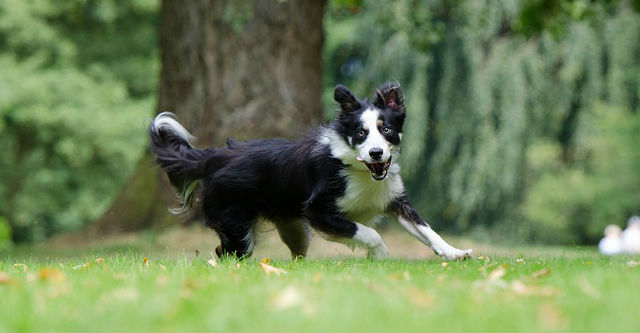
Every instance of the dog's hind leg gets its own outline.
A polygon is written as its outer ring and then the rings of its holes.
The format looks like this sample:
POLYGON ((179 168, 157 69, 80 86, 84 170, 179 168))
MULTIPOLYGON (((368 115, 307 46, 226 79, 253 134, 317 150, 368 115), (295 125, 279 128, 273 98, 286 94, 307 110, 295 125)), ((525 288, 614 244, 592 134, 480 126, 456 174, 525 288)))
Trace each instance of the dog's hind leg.
POLYGON ((251 210, 244 207, 231 207, 223 210, 221 213, 217 213, 213 216, 207 216, 206 224, 217 232, 222 244, 216 248, 216 254, 221 258, 227 256, 235 256, 240 259, 248 258, 253 252, 255 242, 254 231, 256 216, 251 210))
POLYGON ((302 220, 279 220, 274 222, 280 237, 283 242, 287 245, 291 252, 293 259, 306 256, 311 237, 311 231, 307 222, 302 220))

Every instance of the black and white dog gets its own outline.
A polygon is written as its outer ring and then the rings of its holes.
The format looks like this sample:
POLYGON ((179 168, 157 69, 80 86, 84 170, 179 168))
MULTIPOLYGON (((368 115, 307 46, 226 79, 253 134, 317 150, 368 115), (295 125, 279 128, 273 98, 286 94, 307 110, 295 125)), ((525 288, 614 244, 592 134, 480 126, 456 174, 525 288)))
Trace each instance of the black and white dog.
POLYGON ((226 147, 219 148, 197 149, 191 145, 192 137, 186 129, 177 122, 171 113, 160 113, 152 122, 149 129, 151 140, 150 149, 156 156, 157 162, 167 173, 170 181, 181 193, 183 204, 179 211, 188 211, 195 199, 201 200, 206 225, 215 230, 222 243, 216 250, 217 256, 234 255, 240 258, 251 255, 254 245, 254 228, 258 219, 266 219, 274 223, 282 240, 290 249, 294 257, 306 255, 310 239, 310 226, 331 240, 366 248, 370 257, 381 258, 388 255, 388 250, 381 237, 372 227, 384 215, 392 216, 415 237, 432 248, 435 253, 446 259, 462 259, 470 256, 471 250, 460 250, 448 244, 422 219, 408 201, 400 174, 399 149, 406 112, 403 95, 398 84, 390 83, 377 89, 374 102, 357 99, 345 86, 337 85, 333 96, 340 106, 339 114, 330 125, 317 128, 300 140, 294 141, 279 139, 252 140, 241 142, 229 139, 226 147))

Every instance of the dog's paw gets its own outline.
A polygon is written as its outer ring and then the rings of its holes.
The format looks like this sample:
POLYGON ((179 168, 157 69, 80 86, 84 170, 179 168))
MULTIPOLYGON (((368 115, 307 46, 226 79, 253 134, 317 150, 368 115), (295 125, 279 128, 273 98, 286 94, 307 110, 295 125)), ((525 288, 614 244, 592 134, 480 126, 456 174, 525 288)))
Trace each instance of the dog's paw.
POLYGON ((383 259, 388 257, 389 256, 389 252, 387 247, 383 244, 380 245, 372 248, 369 248, 367 253, 367 257, 371 259, 383 259))
POLYGON ((452 248, 439 252, 436 253, 441 257, 446 260, 464 260, 470 258, 472 253, 472 249, 460 250, 462 249, 453 248, 452 246, 452 248))

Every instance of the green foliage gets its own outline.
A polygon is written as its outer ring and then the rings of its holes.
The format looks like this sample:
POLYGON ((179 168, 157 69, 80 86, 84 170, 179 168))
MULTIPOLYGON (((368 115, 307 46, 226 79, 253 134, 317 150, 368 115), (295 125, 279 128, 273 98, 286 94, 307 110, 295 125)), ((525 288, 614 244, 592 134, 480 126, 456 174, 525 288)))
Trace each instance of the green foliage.
MULTIPOLYGON (((596 101, 638 110, 640 70, 640 15, 625 3, 589 4, 578 1, 558 2, 557 26, 562 26, 561 34, 545 24, 523 21, 540 2, 505 0, 452 2, 448 1, 429 2, 405 0, 393 2, 365 2, 357 13, 349 16, 332 14, 327 18, 328 36, 325 60, 338 62, 327 66, 327 91, 337 82, 352 86, 359 95, 370 95, 372 86, 387 80, 397 80, 403 84, 407 96, 409 117, 403 145, 403 164, 410 197, 436 227, 475 231, 500 230, 519 240, 532 240, 544 242, 594 242, 602 231, 601 217, 616 218, 621 223, 625 214, 640 210, 640 202, 623 182, 609 182, 610 194, 619 193, 608 205, 585 205, 563 221, 554 219, 566 207, 560 204, 546 205, 536 201, 524 200, 530 190, 543 192, 554 188, 555 183, 546 172, 535 169, 536 161, 529 158, 533 151, 547 149, 555 168, 568 170, 567 181, 582 182, 593 192, 591 174, 582 174, 588 165, 608 158, 601 149, 585 156, 586 134, 599 121, 590 116, 596 101), (621 196, 634 199, 618 201, 621 196)), ((574 195, 565 187, 554 194, 566 201, 587 199, 585 191, 574 195)), ((628 175, 635 170, 627 163, 619 167, 629 167, 624 174, 628 175)), ((593 140, 614 140, 607 131, 609 137, 597 136, 593 140)), ((631 114, 627 111, 620 116, 627 121, 631 114)), ((324 102, 332 106, 328 92, 324 102)), ((544 196, 537 192, 529 198, 544 196)))
POLYGON ((640 113, 629 114, 621 109, 599 106, 594 113, 585 116, 594 128, 583 128, 582 139, 579 167, 568 168, 555 165, 553 158, 559 151, 550 152, 555 146, 546 144, 537 144, 532 146, 529 157, 532 161, 536 173, 540 173, 539 179, 532 186, 524 206, 530 229, 530 238, 560 243, 574 242, 578 243, 595 242, 600 237, 605 226, 609 224, 617 224, 622 226, 628 217, 637 211, 640 200, 640 173, 638 169, 640 162, 640 150, 636 148, 640 139, 640 113))
POLYGON ((4 180, 0 185, 0 215, 8 220, 14 242, 39 240, 58 231, 75 229, 99 217, 130 173, 144 148, 144 119, 150 116, 157 72, 155 23, 156 1, 88 1, 69 1, 62 3, 51 1, 28 2, 8 0, 0 3, 0 64, 3 71, 0 80, 0 138, 4 148, 0 153, 0 178, 4 180))
POLYGON ((2 217, 0 217, 0 250, 3 250, 11 245, 11 228, 6 218, 2 217))

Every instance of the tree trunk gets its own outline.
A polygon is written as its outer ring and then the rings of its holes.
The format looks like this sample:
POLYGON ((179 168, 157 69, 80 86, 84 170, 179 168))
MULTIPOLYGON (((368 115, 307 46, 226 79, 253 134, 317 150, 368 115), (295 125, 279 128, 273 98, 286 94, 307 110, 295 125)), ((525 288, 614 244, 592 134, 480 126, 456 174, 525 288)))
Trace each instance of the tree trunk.
MULTIPOLYGON (((324 1, 282 1, 164 0, 161 7, 160 42, 162 67, 159 86, 158 111, 170 111, 176 114, 179 121, 197 137, 196 146, 222 145, 230 135, 239 140, 263 137, 290 137, 305 131, 309 126, 321 120, 322 61, 324 1)), ((166 208, 177 205, 177 199, 163 172, 153 165, 153 158, 146 152, 133 176, 107 212, 90 229, 95 232, 119 231, 178 222, 178 218, 169 215, 166 208)))

